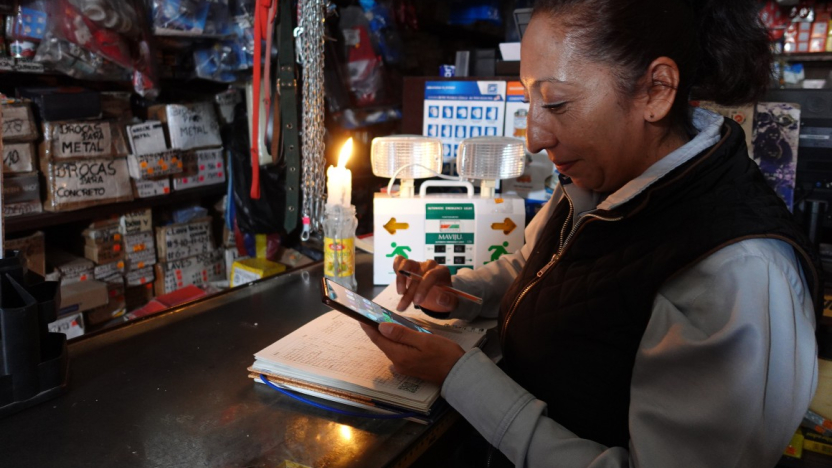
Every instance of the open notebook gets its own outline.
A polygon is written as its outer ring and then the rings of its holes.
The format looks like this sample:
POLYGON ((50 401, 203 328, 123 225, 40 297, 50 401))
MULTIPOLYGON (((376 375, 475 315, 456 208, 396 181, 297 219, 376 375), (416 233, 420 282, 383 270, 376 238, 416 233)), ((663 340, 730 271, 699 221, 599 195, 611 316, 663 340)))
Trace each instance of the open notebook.
MULTIPOLYGON (((439 386, 393 372, 391 362, 367 337, 357 321, 337 311, 331 311, 315 319, 271 345, 255 354, 255 362, 249 369, 249 376, 261 384, 259 374, 265 374, 275 385, 302 393, 383 413, 414 412, 428 417, 435 413, 440 391, 439 386)), ((417 316, 421 324, 440 323, 444 325, 428 325, 429 331, 455 341, 466 351, 478 345, 484 340, 486 329, 479 325, 471 326, 465 322, 453 321, 443 322, 432 319, 415 310, 410 310, 402 315, 417 316)), ((394 284, 374 299, 378 304, 393 310, 398 299, 394 284)), ((415 420, 428 420, 417 416, 415 420)))

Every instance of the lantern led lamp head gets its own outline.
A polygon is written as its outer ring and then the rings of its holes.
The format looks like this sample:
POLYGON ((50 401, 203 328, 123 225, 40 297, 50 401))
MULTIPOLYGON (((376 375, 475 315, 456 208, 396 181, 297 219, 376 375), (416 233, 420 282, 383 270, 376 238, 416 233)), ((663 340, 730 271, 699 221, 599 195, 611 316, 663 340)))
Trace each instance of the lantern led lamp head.
POLYGON ((414 179, 420 179, 434 177, 441 173, 442 167, 442 144, 439 139, 413 135, 394 135, 396 136, 380 137, 374 138, 372 142, 371 155, 373 174, 379 177, 387 177, 391 179, 387 189, 389 194, 393 181, 397 178, 401 178, 400 198, 412 198, 414 194, 414 179))
POLYGON ((502 179, 509 179, 521 176, 525 168, 525 152, 523 139, 490 136, 488 137, 476 137, 463 140, 459 145, 457 157, 457 171, 461 178, 481 180, 481 198, 493 198, 495 194, 496 181, 502 179))

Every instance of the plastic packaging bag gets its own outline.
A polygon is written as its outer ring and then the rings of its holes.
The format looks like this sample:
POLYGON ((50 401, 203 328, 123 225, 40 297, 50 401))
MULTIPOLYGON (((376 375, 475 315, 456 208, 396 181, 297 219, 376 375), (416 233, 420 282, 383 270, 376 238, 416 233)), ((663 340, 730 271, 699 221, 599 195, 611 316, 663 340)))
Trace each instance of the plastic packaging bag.
POLYGON ((10 55, 16 58, 25 58, 29 59, 34 57, 39 43, 43 40, 47 30, 47 3, 41 0, 21 0, 17 6, 15 14, 6 19, 6 38, 8 42, 10 55))

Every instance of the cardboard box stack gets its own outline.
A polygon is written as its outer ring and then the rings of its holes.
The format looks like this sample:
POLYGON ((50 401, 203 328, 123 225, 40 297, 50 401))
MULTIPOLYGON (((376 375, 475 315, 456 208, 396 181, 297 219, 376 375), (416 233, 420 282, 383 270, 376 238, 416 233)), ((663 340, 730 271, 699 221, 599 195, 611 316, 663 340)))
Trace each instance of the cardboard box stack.
POLYGON ((3 189, 3 217, 10 217, 42 212, 37 162, 34 141, 38 139, 37 127, 35 123, 31 103, 19 100, 9 100, 2 103, 2 144, 4 180, 3 189))
POLYGON ((124 275, 127 263, 125 259, 123 236, 119 230, 118 219, 114 219, 93 222, 82 234, 85 244, 84 249, 85 257, 94 262, 93 278, 106 286, 107 302, 84 312, 86 326, 93 327, 105 323, 124 314, 124 275))
POLYGON ((52 249, 47 252, 47 265, 52 271, 46 275, 47 280, 60 281, 61 298, 57 321, 49 325, 51 330, 65 332, 69 338, 83 335, 85 330, 84 312, 108 304, 108 288, 107 283, 93 279, 95 264, 91 260, 75 256, 63 251, 52 249))
POLYGON ((28 236, 12 239, 6 239, 3 247, 7 250, 16 250, 20 252, 23 259, 25 268, 41 276, 45 276, 46 271, 45 254, 45 240, 43 232, 38 231, 28 236))
POLYGON ((40 146, 40 164, 46 180, 47 187, 44 208, 49 211, 66 211, 90 207, 98 204, 133 200, 127 162, 127 146, 122 127, 117 121, 109 120, 70 121, 42 122, 44 140, 40 146))
POLYGON ((155 279, 154 268, 157 261, 151 208, 124 214, 119 221, 119 230, 124 234, 125 252, 128 268, 126 275, 126 294, 125 299, 130 298, 127 305, 127 311, 143 306, 152 295, 152 285, 155 279))
POLYGON ((156 284, 155 288, 157 296, 169 293, 190 285, 204 286, 211 282, 225 279, 225 267, 223 259, 223 251, 214 247, 210 216, 193 219, 184 223, 173 224, 156 228, 156 243, 159 263, 156 264, 156 284))
POLYGON ((183 105, 177 104, 157 105, 148 109, 149 117, 158 120, 169 144, 168 148, 180 151, 182 165, 181 172, 172 176, 171 187, 174 191, 224 183, 226 175, 224 156, 217 118, 213 102, 198 102, 183 105))

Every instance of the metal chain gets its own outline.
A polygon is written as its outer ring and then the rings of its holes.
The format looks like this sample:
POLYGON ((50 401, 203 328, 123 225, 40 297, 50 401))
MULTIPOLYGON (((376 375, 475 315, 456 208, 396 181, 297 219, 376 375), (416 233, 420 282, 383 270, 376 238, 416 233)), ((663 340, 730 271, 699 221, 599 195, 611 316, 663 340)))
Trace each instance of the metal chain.
POLYGON ((304 226, 301 240, 308 240, 310 231, 321 232, 323 228, 323 211, 325 180, 324 128, 324 18, 325 1, 321 0, 302 0, 301 13, 298 26, 301 52, 303 86, 302 91, 302 128, 303 176, 302 185, 303 195, 302 212, 304 218, 308 218, 310 223, 304 226))

